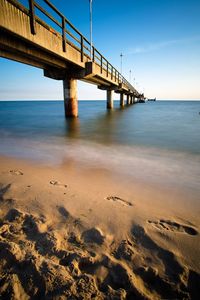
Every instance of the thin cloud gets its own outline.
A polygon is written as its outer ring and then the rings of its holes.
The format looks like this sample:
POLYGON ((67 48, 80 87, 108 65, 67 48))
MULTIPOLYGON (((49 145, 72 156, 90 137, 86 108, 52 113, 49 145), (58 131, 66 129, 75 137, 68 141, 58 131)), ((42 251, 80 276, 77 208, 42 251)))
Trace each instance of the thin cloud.
POLYGON ((180 39, 177 39, 171 40, 155 43, 148 44, 144 46, 135 47, 126 54, 139 54, 146 53, 162 49, 168 47, 172 45, 182 44, 192 42, 198 41, 200 40, 200 36, 196 36, 192 37, 180 39))

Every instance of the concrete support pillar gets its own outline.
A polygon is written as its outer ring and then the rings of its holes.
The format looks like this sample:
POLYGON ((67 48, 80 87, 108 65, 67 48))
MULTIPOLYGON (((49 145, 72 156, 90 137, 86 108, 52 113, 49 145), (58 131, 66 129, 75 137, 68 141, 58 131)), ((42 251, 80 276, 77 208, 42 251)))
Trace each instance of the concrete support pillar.
POLYGON ((77 91, 77 80, 72 78, 66 78, 63 80, 64 96, 64 97, 65 117, 77 117, 78 115, 78 110, 77 91))
POLYGON ((120 106, 123 107, 124 107, 124 94, 122 93, 120 93, 120 106))
POLYGON ((112 109, 113 107, 113 90, 107 90, 107 109, 112 109))
POLYGON ((130 95, 130 102, 131 106, 133 103, 133 97, 134 96, 130 95))
POLYGON ((127 105, 131 104, 130 103, 130 96, 131 95, 127 94, 127 105))
POLYGON ((135 98, 132 94, 131 96, 131 104, 134 104, 135 100, 135 98))

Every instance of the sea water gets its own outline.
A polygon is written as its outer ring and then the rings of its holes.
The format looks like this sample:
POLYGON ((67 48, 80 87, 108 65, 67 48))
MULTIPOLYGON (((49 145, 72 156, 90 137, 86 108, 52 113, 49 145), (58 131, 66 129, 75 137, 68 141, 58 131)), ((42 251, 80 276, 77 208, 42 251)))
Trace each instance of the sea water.
POLYGON ((63 101, 0 101, 0 154, 15 157, 37 160, 52 164, 59 164, 63 161, 73 160, 79 163, 84 163, 99 167, 103 167, 126 176, 134 176, 139 179, 145 179, 149 181, 158 181, 176 185, 187 186, 200 192, 200 101, 161 101, 141 103, 120 108, 119 102, 115 101, 113 110, 106 110, 106 101, 79 101, 79 117, 75 119, 65 119, 63 101))

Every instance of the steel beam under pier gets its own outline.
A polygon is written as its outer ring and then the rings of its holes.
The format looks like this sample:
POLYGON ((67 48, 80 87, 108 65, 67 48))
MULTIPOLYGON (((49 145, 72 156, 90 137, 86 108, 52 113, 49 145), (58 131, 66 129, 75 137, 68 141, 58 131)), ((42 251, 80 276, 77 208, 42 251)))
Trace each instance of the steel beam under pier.
POLYGON ((78 117, 78 109, 77 90, 77 80, 72 78, 66 78, 63 80, 64 96, 64 100, 65 116, 68 117, 78 117))
POLYGON ((107 90, 107 109, 112 109, 113 107, 113 90, 107 90))

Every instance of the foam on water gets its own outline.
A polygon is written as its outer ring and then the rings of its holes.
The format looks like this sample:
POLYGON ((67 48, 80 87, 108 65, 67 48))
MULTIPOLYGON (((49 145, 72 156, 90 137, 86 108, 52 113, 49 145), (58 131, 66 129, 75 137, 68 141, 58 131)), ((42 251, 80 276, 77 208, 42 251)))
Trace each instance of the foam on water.
POLYGON ((1 144, 1 153, 7 155, 39 161, 47 163, 47 164, 56 165, 72 161, 78 165, 79 163, 87 165, 90 167, 99 167, 107 169, 118 175, 141 179, 149 182, 166 184, 175 186, 192 188, 200 191, 199 185, 200 171, 200 156, 192 154, 151 147, 147 148, 143 146, 124 146, 120 145, 106 146, 98 143, 94 143, 81 140, 72 140, 65 144, 64 148, 62 144, 52 143, 53 142, 29 141, 28 144, 26 139, 20 139, 9 138, 1 144))

